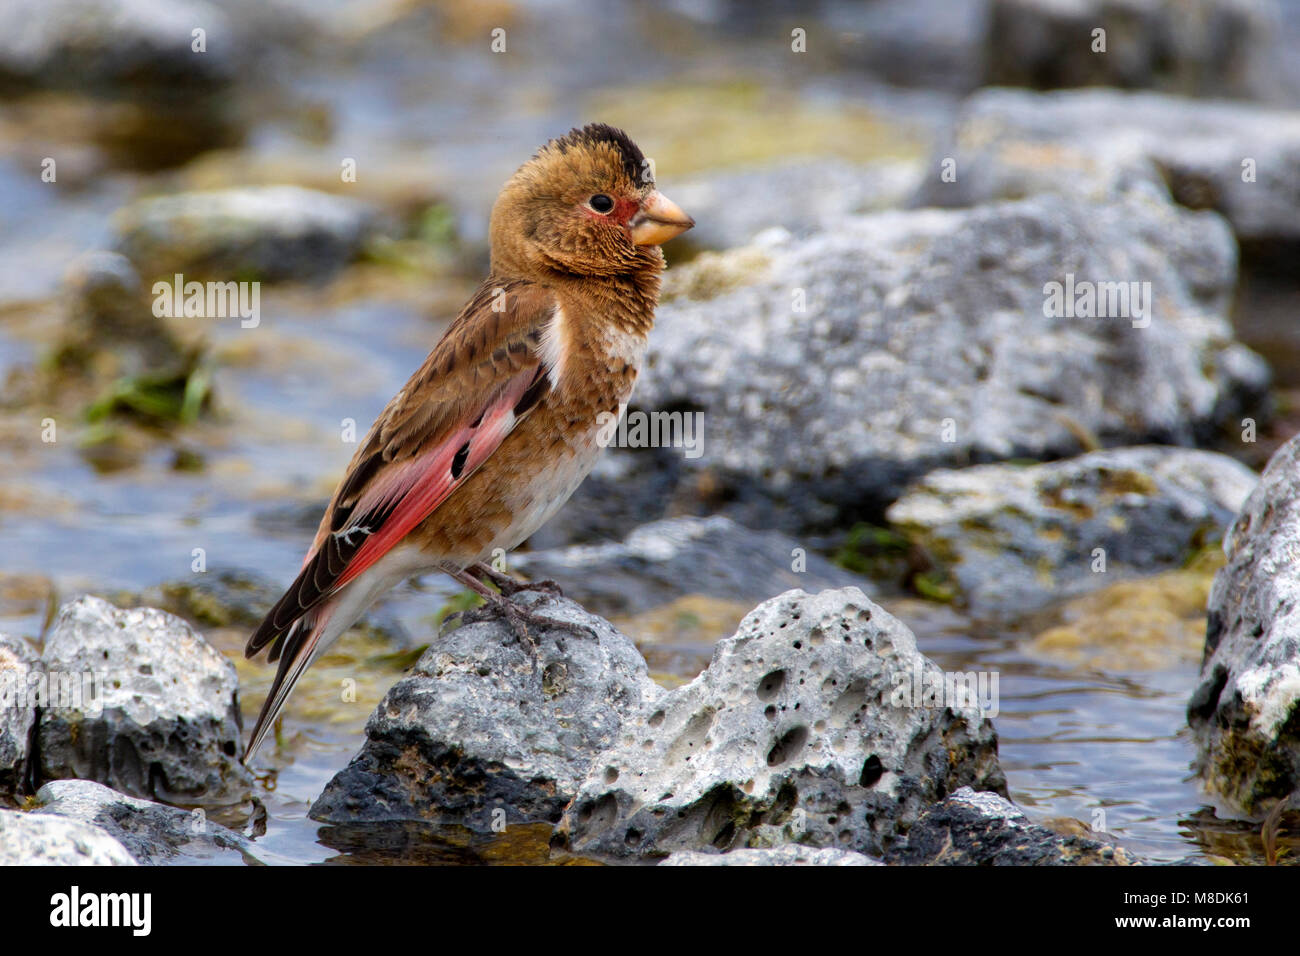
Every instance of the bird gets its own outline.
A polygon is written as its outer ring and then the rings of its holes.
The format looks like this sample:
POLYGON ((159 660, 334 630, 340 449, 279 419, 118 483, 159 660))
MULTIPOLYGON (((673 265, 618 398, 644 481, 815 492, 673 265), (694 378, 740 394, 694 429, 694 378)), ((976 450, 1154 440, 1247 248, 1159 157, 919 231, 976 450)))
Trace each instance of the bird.
POLYGON ((490 261, 487 276, 408 381, 400 388, 370 428, 333 493, 298 576, 247 641, 245 656, 252 659, 269 646, 268 662, 279 664, 243 757, 250 761, 304 673, 380 596, 411 576, 441 571, 476 593, 524 639, 540 615, 510 600, 525 585, 487 562, 523 543, 560 509, 590 472, 601 448, 601 425, 627 405, 645 353, 666 264, 660 245, 694 226, 694 221, 657 189, 653 165, 623 130, 595 122, 548 141, 506 181, 493 206, 489 224, 490 261))

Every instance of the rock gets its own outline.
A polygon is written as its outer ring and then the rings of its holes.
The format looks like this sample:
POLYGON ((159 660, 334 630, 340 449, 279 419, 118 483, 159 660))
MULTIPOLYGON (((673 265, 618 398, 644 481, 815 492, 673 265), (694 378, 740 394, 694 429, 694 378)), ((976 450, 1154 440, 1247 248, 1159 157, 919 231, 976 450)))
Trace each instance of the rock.
POLYGON ((920 170, 915 163, 897 162, 856 165, 838 159, 800 159, 746 169, 731 169, 673 184, 673 199, 697 221, 689 236, 691 244, 711 249, 724 249, 744 245, 765 228, 779 227, 795 235, 804 236, 830 228, 849 215, 900 206, 919 186, 920 170))
POLYGON ((1210 595, 1204 655, 1199 681, 1188 705, 1188 718, 1198 750, 1193 765, 1207 792, 1231 813, 1259 816, 1300 787, 1300 565, 1297 561, 1297 543, 1300 539, 1300 437, 1293 438, 1275 454, 1224 541, 1227 564, 1217 575, 1210 595))
POLYGON ((705 254, 670 275, 668 300, 661 307, 632 412, 686 408, 703 412, 703 440, 694 459, 677 449, 680 489, 706 481, 717 508, 748 527, 773 527, 795 534, 834 528, 882 512, 909 480, 940 466, 1019 457, 1065 458, 1093 444, 1195 443, 1260 401, 1269 378, 1262 359, 1234 341, 1227 315, 1236 263, 1231 234, 1217 215, 1182 211, 1150 192, 1098 204, 1052 195, 958 212, 927 210, 848 218, 834 231, 802 240, 776 238, 722 254, 705 254), (1149 282, 1143 306, 1128 318, 1048 317, 1047 284, 1074 282, 1149 282))
POLYGON ((1221 554, 1212 550, 1203 552, 1185 568, 1115 582, 1052 607, 1049 625, 1020 647, 1029 655, 1093 675, 1105 671, 1178 671, 1197 664, 1203 652, 1207 602, 1215 571, 1221 562, 1221 554))
POLYGON ((0 866, 56 865, 61 866, 135 866, 135 860, 119 842, 100 828, 78 821, 37 813, 27 813, 0 808, 0 866))
POLYGON ((957 585, 959 599, 977 613, 1015 613, 1115 583, 1116 579, 1180 567, 1198 551, 1218 541, 1257 481, 1257 475, 1235 460, 1209 451, 1149 446, 1098 451, 1069 460, 1025 467, 1000 464, 933 472, 912 486, 887 512, 890 522, 925 548, 957 585), (1097 560, 1104 560, 1104 574, 1097 571, 1097 560))
POLYGON ((95 251, 77 258, 67 269, 63 286, 66 314, 57 347, 60 365, 87 371, 93 369, 98 377, 117 379, 183 368, 186 361, 185 351, 161 318, 155 316, 138 274, 128 259, 118 253, 95 251))
POLYGON ((0 19, 9 26, 0 37, 0 87, 74 88, 91 92, 209 90, 227 85, 236 75, 241 42, 232 42, 232 24, 218 6, 201 0, 0 0, 0 19), (205 29, 211 40, 205 53, 192 50, 192 31, 198 28, 205 29))
POLYGON ((151 865, 173 862, 241 865, 260 862, 251 841, 232 830, 208 820, 201 810, 189 811, 123 795, 95 782, 82 780, 62 780, 45 784, 36 794, 37 809, 32 815, 48 815, 91 825, 109 834, 124 847, 137 863, 151 865))
POLYGON ((757 607, 741 624, 735 635, 720 642, 708 668, 691 683, 665 694, 624 726, 612 748, 599 755, 561 822, 558 835, 572 852, 622 857, 770 846, 793 842, 878 855, 931 804, 964 784, 1005 793, 995 731, 976 703, 944 693, 925 702, 918 692, 944 679, 938 667, 917 652, 912 632, 854 587, 812 595, 792 590, 757 607))
POLYGON ((14 792, 23 782, 27 772, 31 738, 36 719, 32 679, 39 676, 40 665, 36 654, 23 639, 0 634, 0 792, 14 792))
POLYGON ((128 795, 176 803, 223 804, 239 802, 252 779, 238 759, 241 732, 235 667, 179 618, 151 608, 119 610, 102 600, 88 595, 64 606, 46 641, 42 661, 49 676, 49 696, 38 727, 40 781, 71 778, 95 780, 128 795))
POLYGON ((1130 88, 1154 88, 1200 96, 1284 98, 1276 83, 1281 51, 1274 42, 1279 17, 1271 3, 1248 0, 991 0, 987 33, 986 81, 989 85, 1046 88, 1081 86, 1112 86, 1130 88), (1094 49, 1096 28, 1105 29, 1105 50, 1094 49))
POLYGON ((1300 238, 1300 196, 1293 185, 1300 177, 1300 113, 1229 102, 1209 102, 1148 93, 1095 90, 1042 94, 996 89, 982 91, 966 101, 957 119, 951 143, 940 146, 936 159, 913 201, 915 205, 959 207, 1044 193, 1056 193, 1102 200, 1153 187, 1192 209, 1213 209, 1225 217, 1248 253, 1281 243, 1291 250, 1300 238), (945 157, 955 161, 956 181, 943 182, 938 172, 945 157))
MULTIPOLYGON (((826 28, 815 33, 819 51, 825 43, 833 46, 834 58, 855 70, 870 71, 892 84, 942 90, 965 91, 980 85, 984 39, 987 28, 987 0, 875 0, 866 4, 824 4, 826 28)), ((808 15, 805 7, 793 4, 790 11, 799 10, 799 23, 808 15)))
POLYGON ((201 192, 190 192, 139 200, 120 210, 115 220, 118 250, 132 260, 144 276, 171 282, 173 274, 182 273, 185 281, 211 279, 224 282, 247 279, 268 281, 325 277, 352 261, 376 228, 376 214, 371 207, 356 200, 292 186, 263 186, 201 192))
POLYGON ((885 857, 886 863, 913 865, 1130 865, 1134 862, 1126 851, 1099 840, 1077 835, 1063 835, 1031 822, 1021 810, 1002 796, 962 787, 942 802, 926 810, 908 832, 906 840, 891 848, 885 857))
POLYGON ((881 861, 860 853, 833 848, 815 848, 794 844, 786 844, 775 848, 733 850, 727 853, 710 853, 695 851, 675 852, 659 863, 660 866, 881 866, 881 861))
POLYGON ((623 542, 571 547, 563 550, 520 553, 512 558, 516 568, 533 580, 554 579, 585 608, 605 616, 638 614, 670 602, 684 594, 700 594, 719 599, 755 604, 797 586, 817 590, 861 584, 861 579, 815 554, 803 554, 804 571, 791 570, 801 544, 777 532, 748 530, 725 517, 684 517, 656 521, 634 530, 623 542))
POLYGON ((537 667, 503 621, 492 619, 455 627, 433 642, 409 675, 394 685, 368 721, 366 742, 352 762, 329 782, 309 813, 313 819, 334 824, 413 821, 460 824, 483 831, 491 830, 499 810, 507 823, 554 822, 586 774, 594 756, 614 741, 625 721, 660 693, 631 640, 569 600, 527 591, 516 598, 546 616, 590 627, 597 636, 576 635, 557 629, 531 627, 540 652, 537 667))

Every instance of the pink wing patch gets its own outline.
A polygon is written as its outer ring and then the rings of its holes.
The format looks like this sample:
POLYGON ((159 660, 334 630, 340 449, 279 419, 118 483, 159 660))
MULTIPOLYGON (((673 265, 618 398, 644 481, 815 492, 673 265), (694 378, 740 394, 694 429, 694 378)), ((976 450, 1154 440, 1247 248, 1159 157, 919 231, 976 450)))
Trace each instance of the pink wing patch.
POLYGON ((355 512, 362 515, 396 504, 380 529, 366 539, 335 583, 334 590, 341 588, 369 568, 431 514, 496 450, 515 425, 514 408, 532 383, 536 370, 530 369, 527 373, 516 376, 484 411, 476 425, 459 427, 433 449, 408 462, 395 466, 377 477, 355 507, 355 512), (460 469, 453 475, 453 464, 458 454, 467 444, 468 450, 460 469))

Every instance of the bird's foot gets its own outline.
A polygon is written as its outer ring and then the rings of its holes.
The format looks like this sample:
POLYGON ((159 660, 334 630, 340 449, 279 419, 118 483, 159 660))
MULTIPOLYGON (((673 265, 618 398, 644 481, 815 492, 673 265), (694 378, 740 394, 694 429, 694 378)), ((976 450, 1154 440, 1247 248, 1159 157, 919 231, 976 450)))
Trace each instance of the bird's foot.
POLYGON ((480 578, 491 582, 505 597, 511 597, 523 591, 536 591, 562 597, 563 593, 557 582, 549 579, 538 581, 521 581, 506 573, 498 570, 487 563, 480 563, 473 566, 472 571, 480 578))
MULTIPOLYGON (((514 634, 516 640, 526 648, 530 655, 534 672, 536 671, 539 648, 531 630, 556 632, 560 631, 586 639, 599 639, 595 630, 587 625, 548 616, 518 604, 506 597, 496 597, 475 608, 460 613, 461 623, 474 623, 491 619, 504 618, 514 634)), ((563 651, 563 639, 556 638, 563 651)))

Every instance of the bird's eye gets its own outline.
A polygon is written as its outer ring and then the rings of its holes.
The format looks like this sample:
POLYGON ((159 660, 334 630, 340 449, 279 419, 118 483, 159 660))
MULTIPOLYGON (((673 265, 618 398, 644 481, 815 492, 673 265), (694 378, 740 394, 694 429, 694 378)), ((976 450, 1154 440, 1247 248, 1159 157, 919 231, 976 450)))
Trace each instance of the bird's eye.
POLYGON ((588 204, 595 212, 603 215, 612 211, 615 205, 614 200, 609 196, 605 194, 596 194, 589 199, 588 204))

